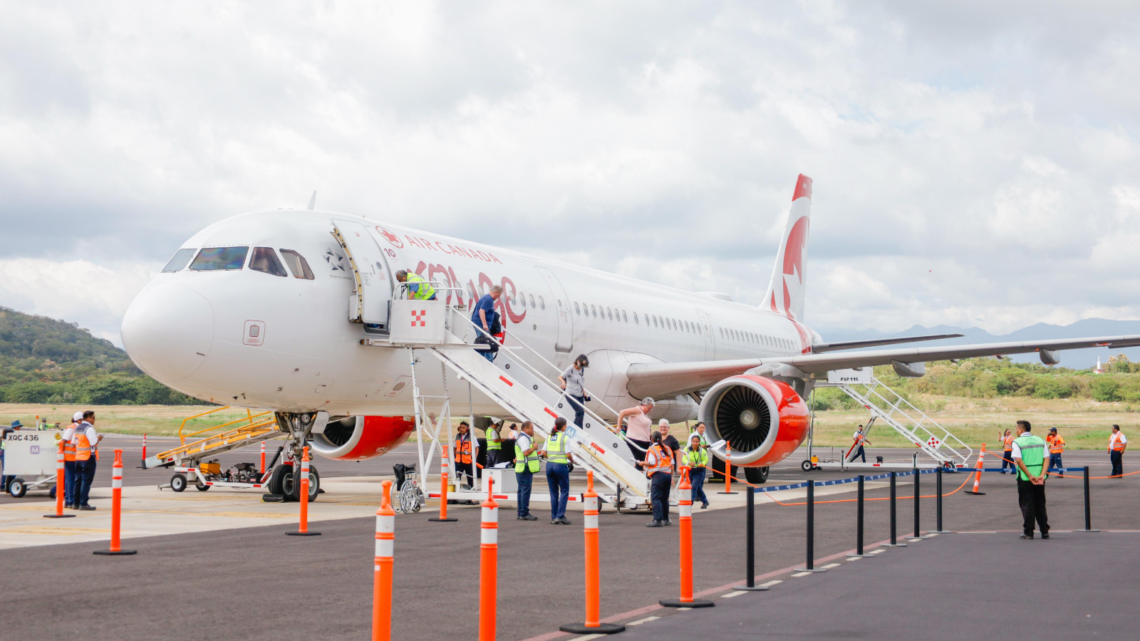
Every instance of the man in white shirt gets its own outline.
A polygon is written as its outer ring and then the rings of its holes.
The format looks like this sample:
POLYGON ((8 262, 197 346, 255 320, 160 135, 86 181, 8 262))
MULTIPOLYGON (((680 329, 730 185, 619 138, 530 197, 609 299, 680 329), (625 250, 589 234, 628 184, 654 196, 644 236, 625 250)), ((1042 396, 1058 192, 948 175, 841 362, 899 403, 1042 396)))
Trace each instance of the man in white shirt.
POLYGON ((60 441, 64 444, 65 456, 65 479, 64 483, 65 499, 65 506, 69 509, 77 509, 78 484, 77 465, 75 458, 75 433, 76 429, 83 419, 83 412, 79 411, 73 415, 73 421, 63 431, 60 441))
POLYGON ((74 499, 79 505, 78 509, 88 511, 97 509, 88 503, 90 489, 94 479, 97 466, 98 445, 104 436, 97 433, 93 424, 95 420, 95 412, 88 410, 83 413, 82 421, 75 431, 77 469, 77 473, 81 481, 78 497, 74 499))
POLYGON ((860 425, 856 432, 853 435, 853 447, 854 453, 848 456, 848 462, 854 462, 856 458, 861 458, 861 462, 865 463, 866 461, 864 446, 871 444, 866 439, 864 431, 864 426, 860 425))
POLYGON ((1109 446, 1110 459, 1112 464, 1112 477, 1120 478, 1123 474, 1122 465, 1122 457, 1127 445, 1127 439, 1120 429, 1119 425, 1114 424, 1112 427, 1112 433, 1110 437, 1109 446))

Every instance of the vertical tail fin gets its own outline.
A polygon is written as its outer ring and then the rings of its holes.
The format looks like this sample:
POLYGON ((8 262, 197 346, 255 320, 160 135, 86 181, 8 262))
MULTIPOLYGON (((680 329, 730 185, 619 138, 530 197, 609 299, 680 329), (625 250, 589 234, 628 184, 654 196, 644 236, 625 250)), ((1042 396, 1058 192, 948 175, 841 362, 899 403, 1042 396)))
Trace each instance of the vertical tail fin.
POLYGON ((806 283, 805 267, 807 242, 809 233, 812 179, 800 173, 798 177, 786 226, 777 256, 773 274, 762 306, 797 321, 803 321, 806 283))

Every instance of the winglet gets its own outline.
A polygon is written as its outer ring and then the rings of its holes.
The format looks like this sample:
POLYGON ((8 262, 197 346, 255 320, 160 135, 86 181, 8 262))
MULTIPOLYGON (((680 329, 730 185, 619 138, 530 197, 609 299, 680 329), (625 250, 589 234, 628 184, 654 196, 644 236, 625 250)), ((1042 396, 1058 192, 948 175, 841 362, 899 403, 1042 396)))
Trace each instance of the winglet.
POLYGON ((315 209, 315 205, 317 192, 314 190, 308 203, 307 208, 309 211, 313 211, 315 209))

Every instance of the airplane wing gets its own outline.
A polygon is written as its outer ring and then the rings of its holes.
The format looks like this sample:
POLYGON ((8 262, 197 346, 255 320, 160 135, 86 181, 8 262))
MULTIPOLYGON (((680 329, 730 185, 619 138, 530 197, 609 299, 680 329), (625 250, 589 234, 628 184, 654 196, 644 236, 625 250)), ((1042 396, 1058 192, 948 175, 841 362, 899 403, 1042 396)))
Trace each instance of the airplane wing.
POLYGON ((953 334, 931 335, 922 336, 881 339, 817 344, 812 346, 813 353, 817 354, 825 352, 885 346, 905 343, 929 341, 962 337, 964 334, 953 334))
POLYGON ((793 355, 766 358, 678 363, 647 363, 631 365, 627 371, 628 382, 627 389, 636 399, 648 396, 664 398, 701 391, 728 376, 736 375, 764 365, 790 365, 808 374, 824 373, 831 370, 868 367, 896 362, 905 364, 967 358, 1100 347, 1116 349, 1140 346, 1140 335, 1121 336, 927 347, 855 352, 793 355))

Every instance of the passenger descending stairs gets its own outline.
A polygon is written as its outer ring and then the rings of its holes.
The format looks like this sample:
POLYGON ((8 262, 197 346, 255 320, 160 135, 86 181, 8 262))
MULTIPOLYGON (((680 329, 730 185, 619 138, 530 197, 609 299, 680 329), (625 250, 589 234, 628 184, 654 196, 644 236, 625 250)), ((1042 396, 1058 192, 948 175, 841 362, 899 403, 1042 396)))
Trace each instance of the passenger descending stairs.
POLYGON ((971 448, 896 392, 888 387, 872 375, 868 382, 848 383, 817 383, 817 387, 837 387, 870 411, 873 417, 888 425, 942 465, 965 466, 973 451, 971 448))
POLYGON ((144 460, 143 468, 151 468, 172 465, 184 465, 190 462, 196 463, 201 459, 259 442, 284 436, 278 429, 274 418, 270 418, 257 421, 252 421, 248 424, 186 443, 178 447, 159 453, 144 460))
MULTIPOLYGON (((573 408, 559 389, 552 386, 508 350, 500 349, 495 363, 490 362, 474 349, 452 347, 426 348, 445 365, 503 408, 512 416, 531 421, 537 434, 548 438, 557 417, 567 418, 569 440, 576 464, 594 471, 596 479, 616 491, 620 486, 623 497, 641 502, 648 497, 648 484, 644 473, 634 465, 632 453, 620 436, 611 432, 606 422, 589 411, 582 428, 575 427, 573 408)), ((448 333, 449 343, 456 344, 464 341, 448 333)))

